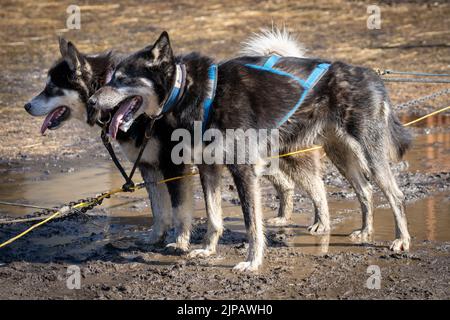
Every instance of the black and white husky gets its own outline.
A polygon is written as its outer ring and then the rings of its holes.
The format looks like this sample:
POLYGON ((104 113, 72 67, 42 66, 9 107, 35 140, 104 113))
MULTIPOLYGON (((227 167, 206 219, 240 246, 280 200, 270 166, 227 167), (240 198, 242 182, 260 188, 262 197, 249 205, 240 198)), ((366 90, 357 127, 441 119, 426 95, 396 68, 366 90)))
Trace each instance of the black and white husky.
MULTIPOLYGON (((123 56, 113 51, 102 54, 91 55, 81 54, 73 44, 61 38, 59 44, 61 57, 48 71, 47 80, 44 90, 25 105, 26 111, 34 116, 45 116, 41 129, 41 134, 45 133, 47 129, 54 130, 58 128, 65 122, 71 119, 77 119, 86 124, 88 110, 87 105, 88 98, 98 89, 109 80, 115 67, 123 56)), ((168 185, 155 183, 165 177, 157 166, 160 159, 160 151, 163 147, 159 141, 163 130, 158 130, 154 137, 150 139, 142 157, 146 161, 140 164, 139 168, 144 179, 150 199, 154 222, 147 241, 153 243, 159 242, 172 224, 172 218, 171 201, 168 190, 168 185)), ((145 125, 141 117, 133 125, 127 133, 122 132, 118 135, 117 140, 128 158, 132 161, 136 159, 143 137, 145 125)), ((176 241, 167 245, 186 250, 189 242, 190 221, 185 218, 190 216, 183 214, 181 219, 177 219, 177 213, 174 218, 177 222, 178 229, 176 241)), ((186 198, 176 200, 184 205, 177 210, 191 211, 192 197, 189 193, 190 188, 186 188, 183 183, 174 182, 170 186, 184 190, 178 196, 186 198)))
MULTIPOLYGON (((390 248, 394 250, 408 250, 410 245, 402 193, 398 187, 389 165, 389 161, 399 159, 408 147, 411 140, 410 134, 402 127, 390 106, 389 97, 381 79, 372 70, 339 62, 328 62, 323 60, 291 57, 281 57, 273 68, 280 72, 268 72, 251 67, 264 65, 268 59, 263 56, 243 56, 222 62, 218 67, 217 87, 206 124, 206 129, 211 128, 222 131, 225 136, 226 129, 246 129, 279 128, 280 153, 301 149, 314 143, 323 145, 327 155, 354 188, 360 202, 363 215, 363 227, 353 233, 354 237, 367 238, 373 233, 373 214, 371 181, 375 182, 385 194, 393 210, 396 224, 396 238, 390 248), (300 107, 280 126, 280 120, 286 118, 305 90, 291 77, 279 75, 283 72, 295 77, 305 79, 320 65, 328 65, 327 71, 309 92, 300 107)), ((111 81, 92 96, 89 102, 91 106, 100 110, 124 110, 122 106, 127 105, 127 122, 144 112, 151 117, 166 112, 165 116, 173 127, 188 129, 193 136, 196 121, 204 122, 205 118, 205 102, 212 97, 210 69, 214 62, 211 58, 195 53, 174 57, 167 32, 163 32, 156 42, 122 60, 116 68, 111 81), (163 109, 167 97, 179 83, 180 70, 184 70, 185 81, 179 88, 184 92, 177 103, 168 111, 163 109)), ((252 163, 239 164, 236 158, 234 162, 226 165, 234 179, 240 199, 249 240, 248 258, 234 267, 240 271, 255 271, 262 265, 265 241, 260 198, 259 178, 262 170, 260 165, 252 163)), ((209 222, 206 243, 202 252, 205 256, 213 253, 222 229, 220 201, 220 189, 222 164, 198 164, 206 202, 209 222)), ((302 184, 304 168, 299 163, 300 157, 288 157, 280 159, 280 168, 289 179, 302 184)), ((311 191, 319 200, 316 204, 317 223, 321 225, 329 221, 325 193, 321 184, 320 189, 311 191)), ((124 125, 123 117, 118 117, 110 124, 113 129, 124 125)), ((260 158, 259 164, 264 163, 265 159, 260 158)))
MULTIPOLYGON (((114 70, 122 56, 112 51, 104 54, 88 55, 80 53, 72 43, 60 38, 60 50, 62 57, 49 69, 45 89, 24 106, 27 112, 34 116, 45 116, 41 129, 43 135, 47 129, 54 130, 60 127, 64 122, 74 118, 86 123, 86 114, 91 113, 91 118, 95 118, 95 112, 87 107, 87 100, 95 91, 109 81, 114 70)), ((176 228, 176 240, 167 246, 184 252, 188 249, 192 214, 192 182, 190 177, 165 184, 156 184, 159 180, 185 174, 191 170, 191 166, 175 165, 167 158, 173 145, 169 137, 173 129, 167 117, 156 122, 154 133, 149 141, 139 165, 141 173, 146 183, 154 218, 154 224, 149 235, 148 242, 153 243, 160 241, 166 232, 173 224, 176 228)), ((251 55, 258 55, 276 52, 281 55, 296 56, 303 56, 303 49, 285 32, 274 30, 259 35, 243 47, 251 55)), ((135 121, 127 127, 126 133, 122 129, 116 134, 119 144, 129 160, 134 163, 142 142, 146 124, 144 116, 135 116, 135 121)), ((282 225, 289 221, 292 211, 292 199, 295 185, 281 172, 279 173, 268 177, 278 191, 281 203, 278 217, 269 220, 269 224, 282 225)), ((302 160, 305 174, 311 175, 312 179, 305 178, 305 182, 311 179, 310 184, 321 183, 319 176, 319 162, 317 153, 307 156, 302 160)), ((311 227, 311 233, 326 233, 327 228, 311 227)))

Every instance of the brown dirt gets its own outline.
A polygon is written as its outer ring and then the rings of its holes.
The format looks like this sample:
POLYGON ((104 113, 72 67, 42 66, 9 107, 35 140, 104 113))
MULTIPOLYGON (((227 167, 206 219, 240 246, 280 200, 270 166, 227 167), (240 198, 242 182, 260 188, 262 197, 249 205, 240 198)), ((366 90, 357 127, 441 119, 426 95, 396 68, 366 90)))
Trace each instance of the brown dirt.
MULTIPOLYGON (((389 1, 381 2, 382 26, 381 30, 368 30, 366 25, 368 1, 319 0, 312 3, 297 1, 271 1, 265 2, 234 0, 225 2, 216 0, 207 2, 186 0, 177 2, 155 1, 146 4, 141 1, 123 1, 119 4, 94 4, 90 1, 80 1, 82 16, 81 30, 65 30, 66 4, 61 2, 3 1, 0 24, 0 64, 2 71, 0 78, 0 117, 9 120, 2 124, 0 140, 0 159, 27 157, 47 157, 51 155, 80 154, 98 147, 99 143, 94 134, 86 135, 84 126, 77 124, 66 125, 55 134, 48 134, 44 139, 37 134, 42 119, 30 118, 22 109, 24 103, 42 88, 46 71, 58 55, 57 35, 61 35, 75 42, 81 51, 94 52, 115 48, 123 52, 130 52, 153 42, 160 31, 168 29, 177 54, 195 50, 222 59, 235 55, 241 42, 252 33, 273 23, 280 24, 286 23, 287 27, 296 34, 309 50, 311 55, 379 68, 412 71, 447 72, 450 64, 450 18, 450 5, 444 1, 402 1, 399 5, 389 1)), ((446 87, 442 85, 402 84, 388 84, 394 103, 403 102, 446 87)), ((434 107, 443 104, 441 100, 432 102, 434 107)))
MULTIPOLYGON (((267 253, 263 270, 255 275, 233 274, 230 268, 244 257, 246 247, 242 220, 233 190, 224 193, 224 204, 228 207, 225 222, 227 228, 221 241, 218 257, 194 261, 165 252, 162 248, 145 245, 145 233, 151 222, 144 210, 148 205, 144 200, 127 206, 116 218, 108 215, 115 210, 112 205, 93 212, 93 216, 53 222, 41 228, 0 252, 0 299, 47 299, 192 298, 319 299, 323 298, 362 299, 380 298, 449 299, 450 226, 448 207, 450 182, 448 156, 450 139, 447 115, 412 129, 417 136, 418 147, 407 156, 410 168, 404 162, 395 168, 407 199, 414 232, 412 253, 396 256, 386 248, 393 236, 392 219, 382 200, 377 210, 376 227, 379 236, 369 245, 350 243, 346 236, 360 221, 353 191, 329 165, 325 179, 332 208, 333 230, 330 238, 308 236, 305 227, 312 214, 309 202, 303 194, 297 193, 294 225, 285 229, 269 228, 267 253), (66 288, 67 265, 80 265, 83 274, 81 291, 66 288), (380 290, 368 290, 366 285, 368 265, 377 265, 381 267, 382 282, 380 290), (132 214, 126 219, 122 215, 125 211, 132 214)), ((313 3, 297 1, 181 1, 177 2, 153 1, 147 4, 130 0, 115 4, 97 4, 92 1, 81 1, 82 27, 80 31, 65 30, 66 4, 46 1, 3 1, 0 24, 0 117, 2 121, 0 140, 0 194, 25 194, 22 189, 9 192, 8 185, 22 185, 24 180, 38 194, 39 189, 67 177, 68 181, 94 163, 103 165, 107 159, 95 130, 86 131, 86 126, 73 122, 42 138, 38 133, 41 119, 32 118, 22 110, 23 104, 43 87, 46 71, 58 54, 56 35, 61 34, 72 40, 84 51, 95 52, 114 47, 126 53, 153 42, 161 30, 168 30, 177 53, 195 50, 223 59, 236 54, 240 42, 253 32, 274 22, 280 24, 286 22, 289 29, 297 33, 312 55, 378 68, 447 73, 450 65, 449 32, 450 28, 450 5, 444 1, 381 1, 382 30, 366 29, 366 8, 370 1, 319 0, 313 3)), ((394 105, 441 89, 445 85, 388 84, 394 105)), ((448 103, 448 96, 414 108, 400 110, 405 121, 448 103)), ((201 193, 197 185, 196 198, 199 210, 195 220, 194 246, 198 246, 205 231, 201 193)), ((276 198, 272 190, 267 189, 264 194, 266 211, 271 215, 277 210, 276 198)), ((0 242, 16 234, 26 226, 0 228, 0 242)), ((130 200, 126 194, 118 199, 130 200)), ((120 181, 114 177, 115 187, 120 181)), ((52 199, 44 193, 44 199, 52 199)))

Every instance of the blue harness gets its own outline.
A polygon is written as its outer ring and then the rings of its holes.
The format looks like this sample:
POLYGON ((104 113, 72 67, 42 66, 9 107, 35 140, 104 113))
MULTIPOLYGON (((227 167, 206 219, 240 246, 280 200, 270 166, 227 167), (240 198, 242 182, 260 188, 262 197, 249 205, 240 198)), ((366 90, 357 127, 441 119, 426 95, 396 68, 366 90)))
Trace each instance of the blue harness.
POLYGON ((210 90, 206 98, 203 103, 203 119, 202 126, 203 132, 205 131, 207 122, 209 118, 210 109, 215 96, 217 85, 217 77, 218 67, 215 63, 209 67, 208 72, 208 83, 210 90))
POLYGON ((300 85, 304 89, 298 101, 295 105, 278 123, 277 127, 280 127, 282 125, 293 115, 303 102, 308 94, 314 87, 322 77, 326 73, 330 66, 330 64, 326 63, 322 63, 317 66, 311 73, 306 80, 300 78, 291 74, 277 69, 273 69, 273 66, 277 63, 280 58, 279 56, 271 55, 266 61, 263 66, 256 65, 252 64, 246 64, 245 66, 258 70, 270 72, 279 75, 284 76, 297 81, 300 85))
MULTIPOLYGON (((308 94, 314 87, 331 66, 327 63, 320 63, 311 73, 306 80, 304 80, 292 74, 273 68, 280 58, 280 56, 272 55, 266 61, 263 66, 251 64, 245 64, 246 67, 268 72, 287 77, 298 82, 303 89, 304 89, 298 101, 295 105, 278 123, 277 128, 282 125, 293 115, 303 102, 308 94)), ((203 116, 202 127, 204 132, 209 119, 210 111, 216 92, 218 75, 218 67, 216 64, 212 64, 208 70, 208 79, 209 91, 203 103, 203 116)), ((176 65, 176 76, 174 85, 162 109, 162 113, 168 112, 180 100, 182 91, 184 88, 186 77, 186 72, 183 65, 176 65)))
MULTIPOLYGON (((175 81, 170 93, 169 94, 163 105, 161 113, 166 113, 170 111, 180 100, 183 94, 185 84, 186 80, 186 73, 185 66, 177 64, 176 67, 175 77, 175 81)), ((205 131, 207 120, 208 122, 211 106, 214 99, 217 85, 217 74, 218 68, 216 64, 212 64, 208 70, 208 81, 209 91, 207 94, 207 96, 203 102, 203 120, 202 125, 203 131, 205 131)))
POLYGON ((182 89, 184 89, 184 87, 186 79, 186 72, 185 67, 184 65, 176 64, 175 67, 175 81, 170 93, 164 104, 161 112, 166 113, 170 111, 178 102, 181 98, 182 94, 182 89))

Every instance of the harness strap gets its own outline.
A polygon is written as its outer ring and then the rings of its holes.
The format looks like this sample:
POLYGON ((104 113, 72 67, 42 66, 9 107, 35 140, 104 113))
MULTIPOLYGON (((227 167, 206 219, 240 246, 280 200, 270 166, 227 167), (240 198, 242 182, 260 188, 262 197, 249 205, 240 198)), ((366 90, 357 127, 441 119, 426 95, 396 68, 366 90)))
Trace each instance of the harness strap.
POLYGON ((123 191, 130 192, 134 191, 135 185, 132 179, 136 169, 139 163, 143 153, 151 136, 153 128, 155 121, 159 118, 151 118, 149 123, 146 127, 143 140, 137 157, 134 163, 131 171, 129 175, 128 175, 118 159, 112 146, 109 138, 106 133, 106 126, 102 128, 101 138, 105 147, 110 155, 114 163, 124 178, 126 183, 122 187, 123 191))
POLYGON ((273 69, 273 66, 277 63, 280 58, 279 56, 270 56, 266 61, 263 66, 256 65, 252 64, 247 64, 244 66, 251 68, 272 73, 278 75, 287 77, 299 83, 300 86, 304 89, 298 101, 292 109, 278 122, 277 127, 279 127, 285 123, 297 110, 303 102, 308 94, 328 70, 331 64, 326 63, 322 63, 316 66, 315 68, 308 77, 306 81, 290 73, 282 71, 283 70, 273 69))
POLYGON ((313 71, 307 79, 302 85, 304 89, 297 104, 287 113, 283 119, 279 121, 278 126, 279 127, 285 123, 297 110, 303 102, 308 94, 314 87, 322 77, 327 71, 330 66, 330 64, 323 63, 318 65, 313 71))
MULTIPOLYGON (((163 104, 161 114, 169 112, 181 99, 183 95, 185 89, 186 79, 186 68, 184 64, 176 64, 175 77, 174 84, 172 88, 170 93, 163 104)), ((207 122, 208 122, 209 118, 210 109, 214 99, 217 85, 218 74, 218 67, 216 64, 212 64, 208 69, 208 81, 209 91, 203 103, 203 120, 202 125, 203 131, 205 131, 207 122)))
POLYGON ((162 113, 166 113, 170 111, 178 102, 182 96, 184 90, 186 79, 186 70, 184 64, 175 64, 175 76, 174 83, 172 87, 171 91, 167 98, 163 104, 162 113))
POLYGON ((276 55, 271 55, 266 61, 263 66, 265 68, 271 68, 277 63, 280 58, 280 56, 276 55))
MULTIPOLYGON (((143 152, 151 136, 155 121, 161 117, 150 118, 150 122, 146 127, 145 134, 137 157, 134 163, 130 174, 128 175, 118 159, 107 135, 108 122, 104 123, 96 122, 102 126, 101 138, 105 147, 110 155, 115 165, 118 169, 125 180, 126 181, 122 188, 125 191, 133 192, 135 184, 132 180, 133 176, 143 154, 143 152)), ((168 97, 163 105, 162 113, 166 113, 177 104, 183 95, 186 79, 186 70, 184 65, 178 65, 177 63, 174 85, 168 97)), ((214 99, 217 85, 217 65, 213 64, 208 68, 209 91, 203 103, 203 131, 209 118, 210 108, 214 99)))
POLYGON ((216 64, 212 64, 209 68, 208 71, 208 85, 210 90, 207 95, 203 103, 203 116, 202 127, 204 133, 204 130, 205 132, 207 121, 208 123, 211 106, 213 102, 215 95, 217 86, 218 72, 218 67, 216 64))
POLYGON ((107 135, 105 130, 102 130, 101 134, 101 138, 104 145, 111 157, 114 163, 127 183, 130 183, 129 178, 128 176, 117 157, 111 144, 110 140, 107 135))
POLYGON ((307 79, 305 85, 306 83, 306 89, 312 89, 317 83, 325 73, 326 73, 330 66, 330 64, 326 63, 321 63, 314 69, 307 79))

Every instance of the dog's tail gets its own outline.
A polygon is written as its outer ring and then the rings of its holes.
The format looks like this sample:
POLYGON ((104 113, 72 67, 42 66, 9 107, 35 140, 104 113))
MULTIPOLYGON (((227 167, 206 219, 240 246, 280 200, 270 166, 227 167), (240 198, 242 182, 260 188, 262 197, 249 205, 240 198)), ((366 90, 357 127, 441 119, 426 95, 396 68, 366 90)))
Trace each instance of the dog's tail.
POLYGON ((400 160, 412 144, 412 136, 410 132, 401 124, 397 116, 390 109, 388 120, 389 133, 390 141, 390 158, 395 161, 400 160))
POLYGON ((301 58, 305 57, 305 53, 306 51, 301 43, 297 41, 296 37, 284 27, 280 29, 276 27, 272 27, 271 29, 261 29, 261 31, 253 34, 250 38, 243 43, 240 53, 247 56, 265 56, 275 54, 281 56, 296 57, 301 58))

